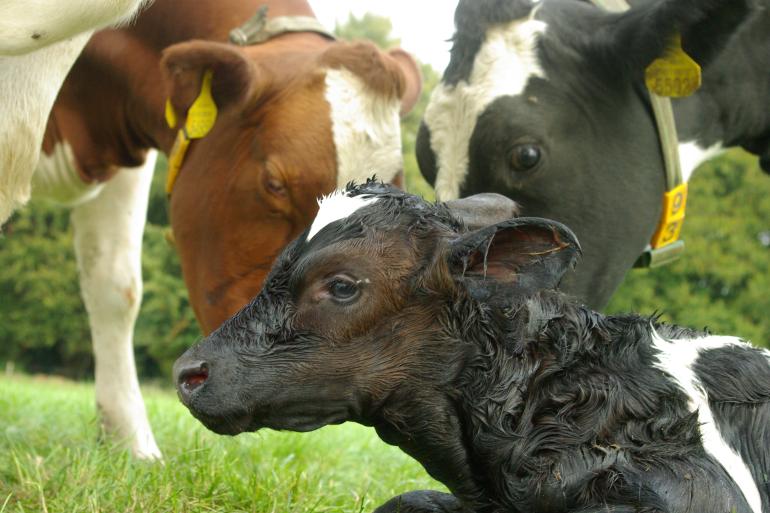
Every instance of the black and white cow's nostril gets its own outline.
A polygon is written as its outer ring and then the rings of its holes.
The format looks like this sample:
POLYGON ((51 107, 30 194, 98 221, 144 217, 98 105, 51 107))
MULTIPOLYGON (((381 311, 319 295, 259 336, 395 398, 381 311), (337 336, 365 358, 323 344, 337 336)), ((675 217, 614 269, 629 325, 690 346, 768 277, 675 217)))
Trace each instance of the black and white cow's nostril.
POLYGON ((175 373, 175 380, 178 392, 180 396, 185 403, 189 400, 193 392, 205 384, 209 376, 209 367, 206 362, 196 361, 195 362, 179 364, 179 361, 174 369, 175 373))

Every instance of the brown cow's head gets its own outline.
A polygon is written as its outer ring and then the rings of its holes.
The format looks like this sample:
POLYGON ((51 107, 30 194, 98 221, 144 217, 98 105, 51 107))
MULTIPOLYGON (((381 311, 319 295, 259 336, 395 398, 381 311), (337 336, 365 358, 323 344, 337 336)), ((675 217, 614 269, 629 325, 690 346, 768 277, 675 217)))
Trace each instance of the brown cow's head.
POLYGON ((374 174, 389 182, 402 172, 399 114, 412 108, 420 91, 420 74, 412 58, 399 49, 384 53, 368 43, 324 43, 319 46, 317 36, 287 35, 263 45, 241 48, 217 43, 197 41, 174 45, 165 51, 162 66, 174 110, 183 116, 199 93, 204 72, 213 71, 212 94, 220 113, 209 135, 192 143, 171 197, 171 219, 186 281, 198 320, 208 333, 255 295, 279 251, 309 225, 317 210, 316 198, 339 185, 374 174))

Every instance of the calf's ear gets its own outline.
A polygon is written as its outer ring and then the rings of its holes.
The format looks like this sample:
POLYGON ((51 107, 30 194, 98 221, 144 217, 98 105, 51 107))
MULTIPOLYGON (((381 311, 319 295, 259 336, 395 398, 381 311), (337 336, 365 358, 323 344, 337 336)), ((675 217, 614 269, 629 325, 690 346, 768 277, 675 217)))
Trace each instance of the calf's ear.
POLYGON ((231 45, 206 41, 191 41, 171 46, 164 50, 161 62, 161 70, 168 97, 175 112, 182 122, 191 105, 200 94, 206 72, 211 72, 211 94, 216 105, 219 110, 241 103, 255 94, 260 77, 255 63, 249 60, 240 49, 231 45))
POLYGON ((683 49, 702 66, 707 66, 713 57, 720 51, 748 14, 749 8, 747 0, 659 0, 641 4, 637 3, 630 10, 620 13, 605 13, 597 17, 591 31, 591 36, 587 39, 589 55, 595 61, 596 68, 612 76, 618 76, 618 70, 624 76, 637 76, 655 59, 662 56, 676 34, 681 34, 683 49))
POLYGON ((581 251, 577 238, 571 230, 561 223, 539 218, 515 218, 467 233, 451 243, 449 259, 450 267, 458 278, 466 282, 472 295, 481 299, 493 299, 496 294, 529 295, 541 290, 556 288, 565 272, 574 267, 581 251))

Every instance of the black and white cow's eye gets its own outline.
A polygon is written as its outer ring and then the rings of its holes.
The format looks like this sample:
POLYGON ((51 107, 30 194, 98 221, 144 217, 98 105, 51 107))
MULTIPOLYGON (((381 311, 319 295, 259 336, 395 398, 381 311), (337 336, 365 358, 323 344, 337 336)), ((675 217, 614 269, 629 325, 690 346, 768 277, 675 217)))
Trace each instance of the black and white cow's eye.
POLYGON ((332 279, 327 285, 329 294, 335 301, 343 303, 351 302, 357 298, 360 292, 358 282, 346 277, 338 276, 332 279))
POLYGON ((542 150, 537 144, 531 143, 527 143, 514 146, 510 155, 510 163, 514 171, 528 171, 533 169, 538 166, 542 159, 542 150))

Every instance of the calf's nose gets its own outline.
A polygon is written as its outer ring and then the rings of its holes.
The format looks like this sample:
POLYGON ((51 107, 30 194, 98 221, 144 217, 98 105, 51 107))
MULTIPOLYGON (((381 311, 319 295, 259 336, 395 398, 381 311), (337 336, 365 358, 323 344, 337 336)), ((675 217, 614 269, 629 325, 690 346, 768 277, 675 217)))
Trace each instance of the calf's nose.
POLYGON ((175 362, 173 370, 174 377, 178 393, 183 403, 187 404, 195 391, 204 385, 209 376, 209 367, 207 362, 203 361, 192 361, 180 359, 175 362))

